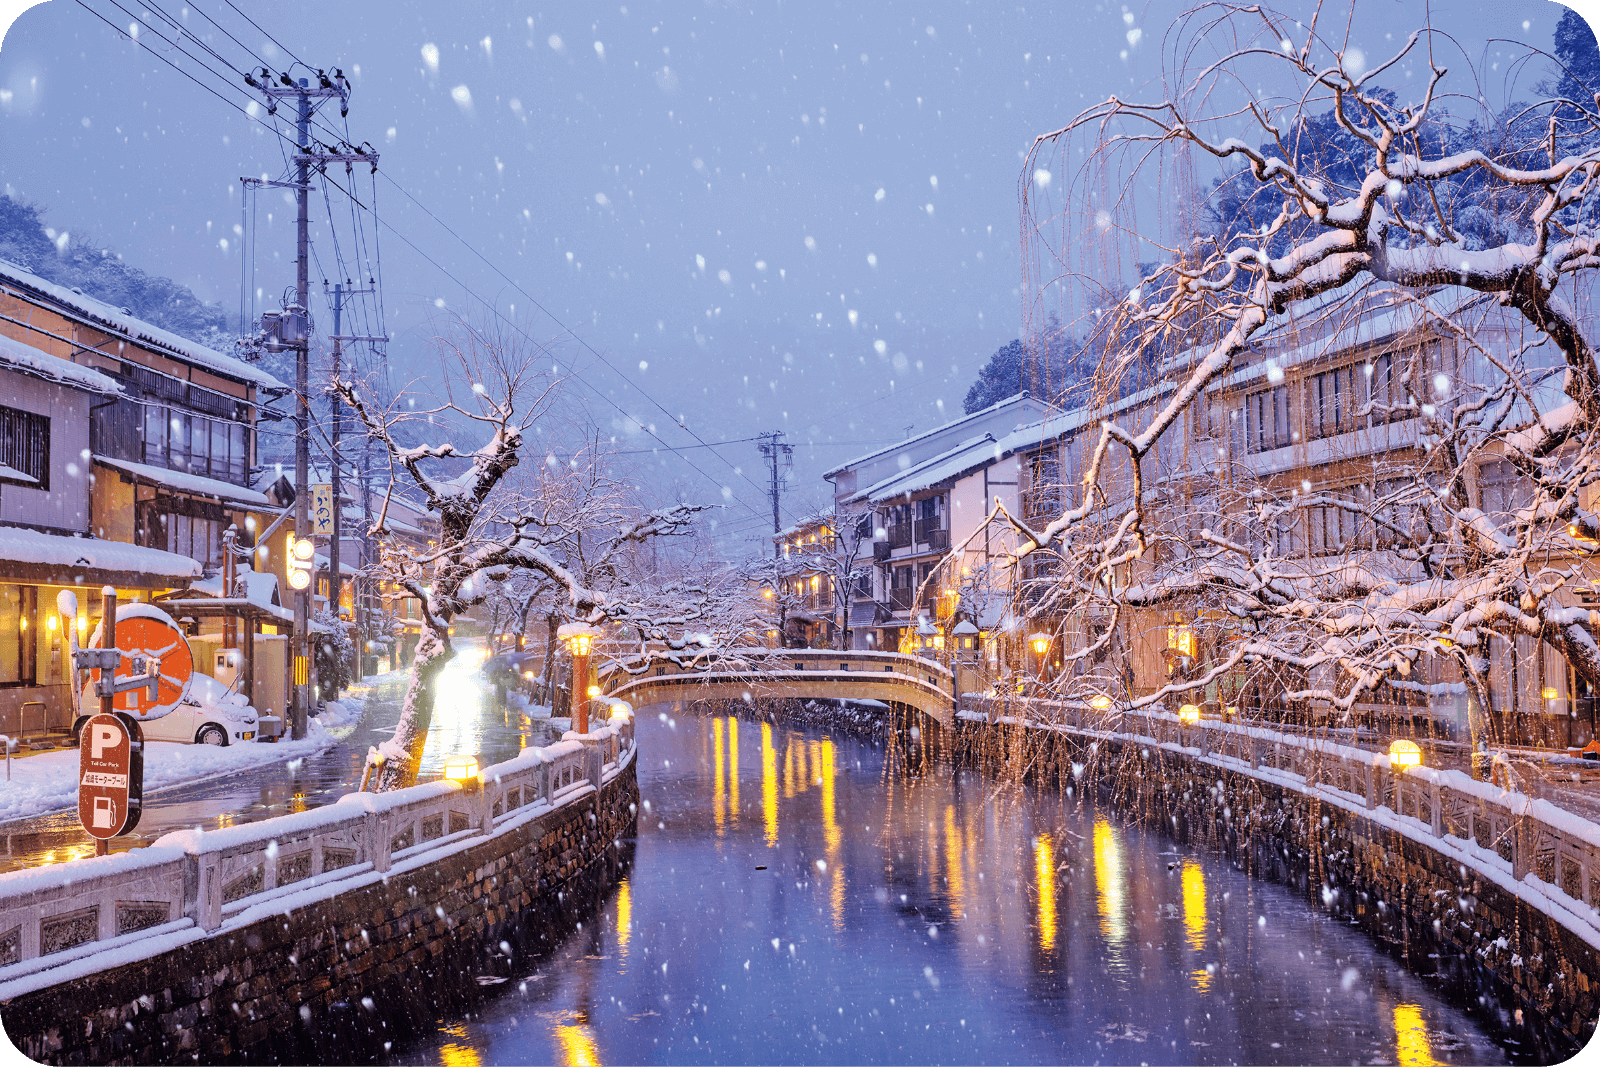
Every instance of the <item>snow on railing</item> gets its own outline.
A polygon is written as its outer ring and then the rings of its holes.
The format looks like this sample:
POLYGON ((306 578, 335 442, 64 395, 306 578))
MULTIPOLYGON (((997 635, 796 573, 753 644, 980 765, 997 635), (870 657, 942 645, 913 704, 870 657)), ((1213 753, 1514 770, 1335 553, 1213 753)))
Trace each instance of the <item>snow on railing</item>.
POLYGON ((1462 771, 1420 767, 1394 768, 1388 755, 1340 743, 1254 726, 1203 718, 1187 724, 1164 710, 1098 710, 1081 703, 1018 698, 969 697, 966 704, 989 719, 1151 743, 1193 752, 1202 759, 1340 801, 1349 806, 1392 815, 1418 835, 1473 845, 1482 863, 1500 868, 1514 883, 1541 882, 1541 892, 1567 897, 1573 914, 1600 923, 1600 824, 1524 793, 1473 778, 1462 771))
POLYGON ((568 733, 562 741, 542 748, 526 748, 514 759, 483 769, 476 790, 453 781, 436 781, 386 793, 352 793, 325 807, 212 831, 188 830, 166 834, 148 848, 0 874, 0 983, 83 955, 151 935, 195 927, 208 933, 220 929, 229 918, 283 894, 390 869, 395 862, 426 862, 431 851, 474 836, 496 833, 512 820, 539 815, 594 793, 623 769, 635 751, 633 715, 626 705, 618 705, 609 722, 585 736, 568 733))

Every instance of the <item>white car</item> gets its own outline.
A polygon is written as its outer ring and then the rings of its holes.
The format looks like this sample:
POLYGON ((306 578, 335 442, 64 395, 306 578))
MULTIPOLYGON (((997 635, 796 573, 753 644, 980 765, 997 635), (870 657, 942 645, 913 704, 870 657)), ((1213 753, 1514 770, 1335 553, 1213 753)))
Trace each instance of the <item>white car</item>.
MULTIPOLYGON (((189 692, 172 712, 158 719, 141 721, 144 740, 219 745, 255 741, 258 727, 256 712, 243 695, 233 692, 209 677, 197 672, 192 677, 189 692)), ((84 710, 99 707, 87 686, 85 690, 84 710)), ((84 714, 73 727, 75 735, 89 716, 84 714)))

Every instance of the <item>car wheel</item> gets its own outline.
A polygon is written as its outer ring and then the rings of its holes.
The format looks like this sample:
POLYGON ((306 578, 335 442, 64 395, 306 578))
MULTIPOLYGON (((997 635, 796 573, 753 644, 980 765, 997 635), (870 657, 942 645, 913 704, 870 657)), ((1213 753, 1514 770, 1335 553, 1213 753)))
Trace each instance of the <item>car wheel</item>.
POLYGON ((218 746, 223 746, 228 743, 227 732, 216 724, 208 724, 199 733, 196 743, 218 746))

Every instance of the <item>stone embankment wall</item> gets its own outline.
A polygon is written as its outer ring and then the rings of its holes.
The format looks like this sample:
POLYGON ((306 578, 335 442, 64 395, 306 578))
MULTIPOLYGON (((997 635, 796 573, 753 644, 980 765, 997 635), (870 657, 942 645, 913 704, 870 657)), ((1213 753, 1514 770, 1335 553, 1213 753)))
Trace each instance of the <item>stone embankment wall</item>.
MULTIPOLYGON (((1536 876, 1513 879, 1504 837, 1519 832, 1515 824, 1490 835, 1483 819, 1459 836, 1402 830, 1394 811, 1346 791, 1306 786, 1287 775, 1203 756, 1197 747, 1100 731, 1048 728, 966 717, 952 742, 957 756, 1001 774, 1019 774, 1081 800, 1092 799, 1184 843, 1220 851, 1240 868, 1296 888, 1313 905, 1363 928, 1416 973, 1437 978, 1451 996, 1541 1062, 1560 1062, 1590 1042, 1596 1029, 1600 947, 1593 908, 1564 898, 1536 876)), ((1377 797, 1393 803, 1393 792, 1377 797)))
POLYGON ((547 947, 586 915, 631 860, 638 798, 635 762, 630 758, 600 789, 486 836, 467 836, 449 854, 420 865, 372 875, 359 887, 260 917, 154 955, 0 1001, 0 1020, 17 1048, 36 1060, 61 1063, 258 1062, 358 1062, 383 1053, 386 1045, 432 1025, 442 1013, 470 1009, 493 981, 528 972, 525 958, 547 947))

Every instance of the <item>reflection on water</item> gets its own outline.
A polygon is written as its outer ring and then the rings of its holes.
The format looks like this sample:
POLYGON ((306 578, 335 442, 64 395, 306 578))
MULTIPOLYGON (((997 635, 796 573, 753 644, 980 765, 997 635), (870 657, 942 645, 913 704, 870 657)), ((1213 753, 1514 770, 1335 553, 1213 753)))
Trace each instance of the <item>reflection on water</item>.
POLYGON ((1395 1004, 1393 1015, 1396 1038, 1396 1057, 1399 1063, 1408 1067, 1440 1067, 1441 1062, 1433 1057, 1426 1024, 1420 1007, 1415 1004, 1395 1004))
POLYGON ((1040 947, 1046 954, 1054 950, 1057 931, 1054 845, 1050 835, 1042 832, 1035 839, 1034 847, 1037 899, 1037 919, 1040 947))
POLYGON ((778 839, 778 806, 776 760, 776 752, 772 740, 772 726, 764 721, 761 725, 763 813, 766 843, 770 846, 776 846, 778 839))
POLYGON ((394 1049, 395 1063, 450 1063, 447 1046, 471 1045, 486 1063, 971 1063, 1359 1063, 1505 1062, 1502 1048, 1359 933, 1327 918, 1281 887, 1253 881, 1227 864, 1030 786, 996 795, 984 777, 937 766, 920 778, 885 777, 883 751, 852 738, 694 714, 638 718, 641 802, 649 804, 627 877, 551 956, 531 961, 469 1018, 440 1020, 465 1032, 394 1049), (742 768, 735 754, 743 730, 761 758, 742 768))

